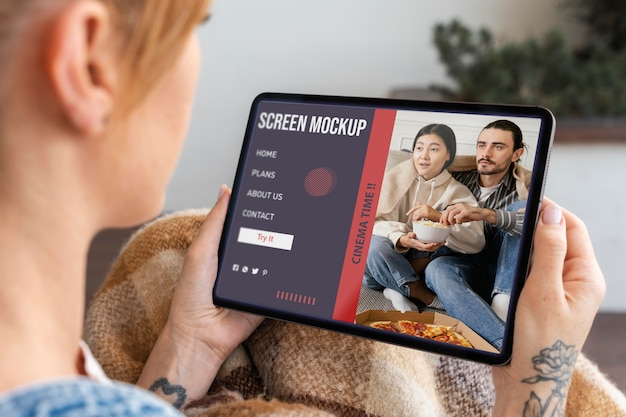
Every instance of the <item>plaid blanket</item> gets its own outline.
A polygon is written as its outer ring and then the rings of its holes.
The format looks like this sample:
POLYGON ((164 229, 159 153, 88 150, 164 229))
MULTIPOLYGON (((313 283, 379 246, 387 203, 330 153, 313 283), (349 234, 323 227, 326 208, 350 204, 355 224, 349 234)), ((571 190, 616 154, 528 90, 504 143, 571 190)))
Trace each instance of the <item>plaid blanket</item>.
MULTIPOLYGON (((489 366, 280 321, 267 320, 225 361, 209 393, 187 405, 183 412, 190 417, 227 416, 370 416, 391 417, 412 416, 490 416, 495 397, 489 366)), ((131 383, 135 383, 166 320, 171 299, 186 251, 207 214, 207 210, 188 210, 165 216, 148 224, 134 234, 122 249, 87 311, 84 338, 110 378, 131 383)), ((581 355, 578 360, 568 399, 566 416, 626 416, 626 399, 589 359, 581 355)))

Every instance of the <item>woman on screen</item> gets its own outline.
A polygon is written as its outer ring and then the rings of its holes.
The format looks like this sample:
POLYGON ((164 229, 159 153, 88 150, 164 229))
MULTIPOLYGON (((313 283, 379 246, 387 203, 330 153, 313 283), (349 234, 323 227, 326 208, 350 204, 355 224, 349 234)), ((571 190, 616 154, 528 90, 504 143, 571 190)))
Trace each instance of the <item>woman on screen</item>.
POLYGON ((447 239, 437 242, 425 242, 413 230, 413 222, 425 223, 431 227, 442 228, 440 213, 450 205, 460 203, 478 206, 476 199, 467 187, 455 180, 447 169, 453 163, 456 153, 456 138, 452 128, 443 124, 429 124, 418 131, 413 144, 412 158, 391 168, 384 176, 363 282, 369 288, 382 291, 399 311, 417 310, 416 300, 431 308, 443 308, 435 294, 426 287, 423 277, 423 271, 430 260, 438 255, 456 253, 471 254, 480 252, 485 242, 482 222, 469 222, 452 226, 447 239))

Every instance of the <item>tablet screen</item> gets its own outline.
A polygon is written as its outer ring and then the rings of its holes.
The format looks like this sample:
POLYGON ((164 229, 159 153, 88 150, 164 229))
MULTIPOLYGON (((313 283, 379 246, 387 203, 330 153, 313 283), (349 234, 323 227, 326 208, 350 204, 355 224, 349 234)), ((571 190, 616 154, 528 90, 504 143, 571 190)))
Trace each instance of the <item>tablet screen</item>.
MULTIPOLYGON (((395 252, 409 260, 427 258, 430 264, 412 278, 429 283, 429 268, 435 271, 437 264, 431 258, 456 256, 481 262, 479 257, 492 239, 493 226, 486 226, 484 221, 469 222, 446 228, 430 224, 435 228, 451 230, 437 251, 400 249, 394 237, 411 232, 412 219, 401 211, 420 202, 441 213, 450 203, 465 202, 480 207, 479 198, 455 176, 475 169, 479 147, 479 136, 485 127, 496 120, 508 120, 522 131, 524 150, 516 164, 529 174, 524 180, 528 192, 517 197, 527 206, 521 211, 523 228, 517 227, 519 248, 515 259, 507 264, 514 276, 509 289, 512 310, 525 277, 554 126, 552 115, 547 110, 535 107, 505 106, 279 94, 267 93, 257 97, 252 106, 220 249, 220 266, 214 294, 216 304, 277 318, 490 363, 504 363, 510 354, 512 319, 503 323, 497 341, 472 323, 484 321, 470 305, 451 315, 445 307, 433 308, 394 287, 367 280, 375 267, 371 252, 373 237, 380 236, 390 241, 395 252), (436 157, 430 154, 425 168, 432 166, 437 172, 420 180, 417 170, 407 179, 407 171, 416 170, 416 136, 423 127, 443 124, 454 133, 453 160, 441 171, 436 157), (389 287, 416 307, 402 312, 383 289, 389 287), (431 335, 465 339, 470 344, 454 343, 431 335), (420 328, 409 334, 405 331, 409 323, 420 328), (408 195, 425 201, 402 201, 408 195), (431 187, 426 194, 417 187, 431 187), (455 186, 439 184, 445 180, 455 186)), ((485 290, 484 301, 490 306, 490 294, 485 290)))

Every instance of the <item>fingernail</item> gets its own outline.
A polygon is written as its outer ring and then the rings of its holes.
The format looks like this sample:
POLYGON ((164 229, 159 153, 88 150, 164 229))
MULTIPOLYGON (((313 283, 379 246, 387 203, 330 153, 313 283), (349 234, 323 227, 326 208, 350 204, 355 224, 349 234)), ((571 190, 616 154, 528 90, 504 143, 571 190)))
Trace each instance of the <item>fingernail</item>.
POLYGON ((227 190, 227 186, 223 184, 223 185, 220 186, 220 188, 218 196, 218 200, 222 200, 220 199, 225 195, 227 190))
POLYGON ((549 224, 555 225, 560 224, 562 216, 561 208, 557 205, 551 205, 544 209, 543 216, 542 216, 544 223, 549 224))

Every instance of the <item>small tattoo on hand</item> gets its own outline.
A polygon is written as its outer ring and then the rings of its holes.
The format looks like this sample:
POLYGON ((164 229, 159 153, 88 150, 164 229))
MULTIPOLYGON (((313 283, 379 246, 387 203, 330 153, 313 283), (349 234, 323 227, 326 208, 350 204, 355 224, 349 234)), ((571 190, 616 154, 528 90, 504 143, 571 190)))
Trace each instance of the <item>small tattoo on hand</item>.
POLYGON ((166 396, 176 394, 177 398, 173 405, 176 409, 180 409, 183 405, 187 397, 186 389, 179 385, 172 385, 167 378, 161 378, 157 380, 149 387, 149 391, 156 392, 160 389, 166 396))

